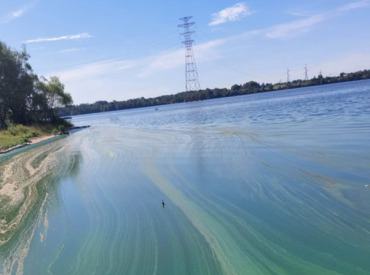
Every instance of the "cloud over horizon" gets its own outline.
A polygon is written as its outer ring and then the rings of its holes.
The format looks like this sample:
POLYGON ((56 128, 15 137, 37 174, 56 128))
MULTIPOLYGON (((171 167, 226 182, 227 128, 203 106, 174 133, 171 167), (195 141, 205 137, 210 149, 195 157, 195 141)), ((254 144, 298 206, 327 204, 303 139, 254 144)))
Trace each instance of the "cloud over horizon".
POLYGON ((230 21, 236 21, 253 13, 250 9, 245 3, 241 2, 234 5, 230 7, 224 9, 216 13, 212 14, 212 20, 209 24, 209 26, 214 26, 226 23, 230 21))
POLYGON ((340 11, 346 11, 350 10, 355 9, 366 7, 370 5, 370 1, 368 0, 362 0, 364 1, 355 2, 345 5, 338 9, 340 11))
POLYGON ((30 43, 49 42, 59 41, 64 40, 77 40, 90 38, 92 37, 89 33, 85 32, 86 33, 82 33, 74 35, 69 35, 57 37, 49 38, 41 38, 31 39, 24 42, 25 43, 29 44, 30 43))
POLYGON ((282 38, 295 35, 296 34, 309 31, 315 25, 319 23, 325 19, 325 15, 314 15, 305 19, 292 21, 292 22, 281 24, 273 27, 269 30, 267 31, 266 36, 268 38, 273 39, 282 38))
MULTIPOLYGON (((370 0, 362 0, 364 1, 355 2, 342 6, 334 10, 328 11, 320 14, 316 14, 302 19, 293 21, 286 23, 281 24, 274 26, 267 30, 266 37, 272 39, 276 39, 288 37, 307 32, 313 29, 314 26, 324 21, 336 16, 339 16, 344 13, 356 9, 364 8, 370 6, 370 0)), ((302 13, 298 16, 304 16, 302 13)), ((292 15, 297 15, 296 13, 292 15)))
MULTIPOLYGON (((214 39, 204 37, 199 45, 194 46, 195 56, 200 69, 205 68, 214 75, 202 77, 205 87, 212 86, 208 83, 218 83, 219 86, 223 85, 223 77, 231 74, 227 70, 232 69, 233 83, 240 83, 249 77, 260 82, 271 82, 276 81, 281 77, 280 66, 285 68, 289 66, 293 71, 298 72, 303 65, 297 65, 294 60, 285 60, 284 53, 274 61, 252 63, 253 55, 247 52, 241 56, 230 54, 230 49, 244 49, 250 48, 253 53, 265 56, 276 56, 277 51, 270 47, 273 38, 276 44, 286 43, 276 40, 290 39, 296 43, 302 35, 306 35, 331 22, 335 18, 363 9, 368 8, 370 0, 353 2, 316 13, 307 11, 297 14, 301 18, 295 18, 259 28, 246 30, 233 35, 214 39), (264 68, 272 68, 267 76, 262 72, 264 68), (238 78, 235 72, 244 76, 238 78), (212 67, 220 69, 212 71, 212 67), (254 76, 248 73, 253 72, 254 76)), ((155 53, 146 54, 128 59, 116 56, 113 60, 107 57, 104 61, 87 63, 77 66, 73 66, 52 72, 44 72, 48 75, 59 75, 70 92, 76 97, 78 102, 85 102, 86 98, 90 98, 89 101, 105 98, 111 100, 120 100, 143 96, 155 96, 157 91, 161 94, 170 93, 180 89, 176 83, 169 83, 166 79, 170 78, 182 81, 182 68, 184 64, 184 49, 172 48, 169 50, 160 50, 155 53)), ((362 69, 362 60, 369 60, 369 52, 362 52, 358 54, 349 51, 337 56, 328 58, 319 62, 310 61, 310 71, 315 72, 322 70, 326 73, 337 73, 342 71, 362 69), (335 59, 340 61, 331 62, 335 59)), ((46 41, 51 41, 80 39, 79 35, 48 38, 46 41)), ((78 48, 67 47, 58 51, 62 53, 78 52, 78 48)), ((300 77, 301 72, 292 74, 292 78, 300 77)), ((225 14, 223 23, 231 21, 225 14)))
POLYGON ((86 49, 82 48, 67 48, 69 49, 64 49, 59 51, 59 53, 70 53, 83 51, 86 49))

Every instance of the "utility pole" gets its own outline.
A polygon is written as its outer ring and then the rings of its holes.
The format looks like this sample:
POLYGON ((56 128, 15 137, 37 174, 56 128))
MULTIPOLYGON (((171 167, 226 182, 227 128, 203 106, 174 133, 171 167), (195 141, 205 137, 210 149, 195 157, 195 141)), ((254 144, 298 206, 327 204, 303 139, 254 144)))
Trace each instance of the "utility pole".
POLYGON ((191 30, 191 28, 196 22, 189 22, 192 16, 189 16, 178 19, 184 22, 177 26, 184 29, 184 32, 180 34, 185 38, 182 42, 185 46, 185 89, 187 92, 200 90, 199 79, 193 49, 193 45, 194 41, 191 36, 196 32, 191 30))
POLYGON ((290 81, 290 71, 288 66, 287 71, 286 73, 287 77, 286 83, 288 84, 290 81))
POLYGON ((307 67, 307 64, 305 64, 305 69, 304 67, 305 71, 305 79, 304 77, 305 81, 306 81, 310 80, 308 78, 308 71, 309 71, 307 67))

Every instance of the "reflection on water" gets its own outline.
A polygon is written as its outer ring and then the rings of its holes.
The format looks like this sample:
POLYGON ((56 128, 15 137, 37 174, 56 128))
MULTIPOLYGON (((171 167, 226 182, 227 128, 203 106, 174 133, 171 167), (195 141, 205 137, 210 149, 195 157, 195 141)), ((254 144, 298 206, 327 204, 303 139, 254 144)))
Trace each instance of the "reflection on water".
POLYGON ((5 274, 23 270, 23 274, 305 274, 370 274, 370 188, 365 186, 370 183, 370 107, 370 81, 358 82, 174 105, 140 109, 74 117, 73 122, 78 125, 92 124, 91 128, 76 133, 56 144, 64 149, 57 152, 63 167, 48 193, 45 210, 38 215, 40 222, 30 221, 35 231, 25 258, 19 256, 26 244, 15 240, 1 251, 0 262, 5 274), (10 258, 15 265, 5 266, 10 258), (167 203, 164 209, 161 204, 162 199, 167 203))

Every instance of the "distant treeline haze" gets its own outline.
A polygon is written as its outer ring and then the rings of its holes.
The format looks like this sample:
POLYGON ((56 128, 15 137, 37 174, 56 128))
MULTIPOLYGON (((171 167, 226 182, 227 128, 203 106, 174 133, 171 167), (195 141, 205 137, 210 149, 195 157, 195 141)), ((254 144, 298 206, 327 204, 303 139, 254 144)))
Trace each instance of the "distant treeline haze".
POLYGON ((248 82, 242 85, 233 85, 230 89, 224 88, 207 89, 191 92, 181 92, 176 94, 159 96, 152 98, 144 98, 144 97, 122 101, 115 101, 111 102, 103 101, 98 101, 92 104, 87 104, 73 105, 62 108, 59 111, 59 115, 65 116, 110 111, 121 110, 144 107, 161 105, 174 103, 178 103, 217 98, 266 92, 280 90, 295 88, 312 86, 357 80, 370 79, 370 70, 365 70, 352 73, 342 73, 338 76, 330 77, 324 77, 320 75, 309 80, 297 80, 287 83, 278 83, 274 84, 270 83, 264 83, 260 84, 254 81, 248 82))

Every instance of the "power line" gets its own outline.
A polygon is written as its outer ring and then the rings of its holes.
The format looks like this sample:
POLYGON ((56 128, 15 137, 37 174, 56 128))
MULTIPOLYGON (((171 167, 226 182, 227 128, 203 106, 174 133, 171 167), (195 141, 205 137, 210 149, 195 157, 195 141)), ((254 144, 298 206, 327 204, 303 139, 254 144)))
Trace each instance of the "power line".
POLYGON ((199 79, 193 49, 193 45, 194 41, 191 36, 196 32, 191 30, 191 27, 195 25, 195 22, 189 22, 192 16, 189 16, 178 19, 184 23, 177 26, 184 29, 184 32, 180 34, 184 37, 183 43, 185 46, 185 89, 188 93, 188 91, 193 91, 200 90, 199 79))

